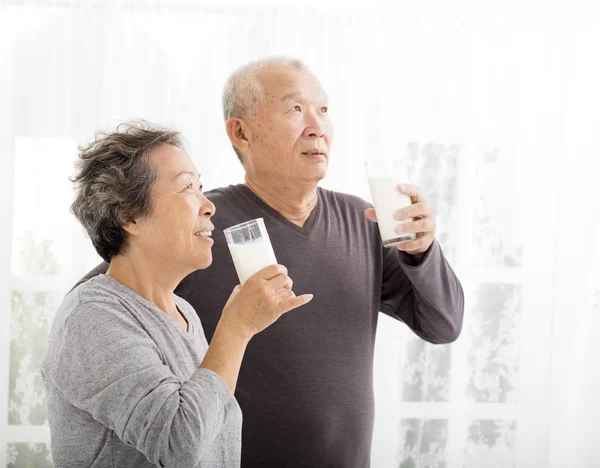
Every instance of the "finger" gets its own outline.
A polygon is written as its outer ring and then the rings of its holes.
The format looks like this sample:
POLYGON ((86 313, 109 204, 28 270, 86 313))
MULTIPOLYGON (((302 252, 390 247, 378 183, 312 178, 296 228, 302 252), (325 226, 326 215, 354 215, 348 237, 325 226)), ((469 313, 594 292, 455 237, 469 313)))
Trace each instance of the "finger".
POLYGON ((406 219, 418 217, 432 217, 433 213, 429 205, 425 202, 419 202, 406 207, 402 208, 394 212, 394 218, 400 221, 406 219))
POLYGON ((426 217, 426 218, 417 219, 412 222, 401 224, 396 225, 395 230, 396 234, 415 233, 426 233, 435 231, 435 222, 433 218, 426 217))
POLYGON ((421 190, 417 185, 409 184, 398 184, 398 190, 403 193, 411 197, 412 203, 416 203, 426 201, 421 190))
POLYGON ((282 265, 277 264, 273 264, 266 267, 258 271, 258 272, 251 276, 251 278, 254 277, 266 280, 270 280, 275 277, 279 275, 287 275, 288 272, 286 267, 282 265))
POLYGON ((293 281, 289 276, 280 274, 269 280, 268 284, 272 291, 277 291, 281 289, 291 289, 293 285, 293 281))
POLYGON ((376 213, 374 208, 369 208, 364 211, 365 218, 366 217, 369 221, 373 222, 377 222, 377 220, 376 213))
POLYGON ((287 299, 285 299, 279 303, 280 311, 282 314, 299 307, 306 304, 312 300, 314 296, 311 294, 305 294, 300 296, 294 297, 287 299))
POLYGON ((278 302, 280 302, 286 299, 292 298, 296 297, 296 294, 290 289, 284 289, 286 288, 279 290, 273 295, 273 299, 278 302))
POLYGON ((426 251, 430 247, 433 242, 434 237, 433 234, 428 233, 426 234, 418 234, 416 240, 405 241, 398 243, 397 246, 398 249, 407 253, 421 253, 426 251))

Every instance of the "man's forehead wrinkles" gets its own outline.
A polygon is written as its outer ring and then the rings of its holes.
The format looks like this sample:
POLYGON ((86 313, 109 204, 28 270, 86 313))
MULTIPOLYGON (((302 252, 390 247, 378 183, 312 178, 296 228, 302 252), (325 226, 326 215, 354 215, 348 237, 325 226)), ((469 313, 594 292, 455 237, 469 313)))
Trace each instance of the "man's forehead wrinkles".
POLYGON ((288 92, 283 95, 280 102, 284 102, 297 99, 303 97, 303 93, 296 91, 294 92, 288 92))

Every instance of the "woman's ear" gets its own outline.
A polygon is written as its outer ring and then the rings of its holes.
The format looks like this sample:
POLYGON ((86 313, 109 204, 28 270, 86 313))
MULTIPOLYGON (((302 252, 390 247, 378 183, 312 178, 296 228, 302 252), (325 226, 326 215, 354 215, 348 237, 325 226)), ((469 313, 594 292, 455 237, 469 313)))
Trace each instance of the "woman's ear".
POLYGON ((130 217, 123 214, 121 215, 122 223, 122 228, 130 235, 136 236, 140 234, 141 230, 139 219, 130 217))

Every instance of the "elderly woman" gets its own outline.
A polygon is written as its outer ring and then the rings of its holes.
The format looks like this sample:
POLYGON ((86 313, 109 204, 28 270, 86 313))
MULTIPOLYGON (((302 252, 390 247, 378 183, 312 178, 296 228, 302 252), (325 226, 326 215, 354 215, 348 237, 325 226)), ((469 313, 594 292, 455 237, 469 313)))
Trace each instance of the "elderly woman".
POLYGON ((71 210, 85 228, 98 254, 111 265, 105 274, 81 284, 66 296, 54 319, 42 373, 47 390, 52 452, 56 467, 230 467, 239 466, 242 414, 233 395, 243 355, 250 339, 288 311, 309 302, 313 295, 295 296, 286 269, 280 265, 269 266, 235 288, 222 313, 221 319, 209 347, 198 316, 190 305, 172 292, 181 280, 194 270, 206 268, 212 263, 211 217, 216 209, 203 194, 199 174, 183 148, 179 134, 142 123, 122 125, 113 133, 105 134, 81 151, 75 181, 77 193, 71 210))

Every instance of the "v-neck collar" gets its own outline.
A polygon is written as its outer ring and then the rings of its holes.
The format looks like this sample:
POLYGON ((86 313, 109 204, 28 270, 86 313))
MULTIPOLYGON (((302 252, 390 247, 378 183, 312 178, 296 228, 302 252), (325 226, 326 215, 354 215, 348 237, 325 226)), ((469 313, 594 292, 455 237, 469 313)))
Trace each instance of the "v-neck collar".
POLYGON ((287 219, 269 205, 244 184, 239 184, 239 188, 244 191, 251 200, 262 209, 267 211, 273 217, 293 231, 309 236, 313 230, 316 224, 316 221, 320 213, 322 204, 321 197, 320 188, 317 188, 317 202, 303 226, 300 226, 287 219))

